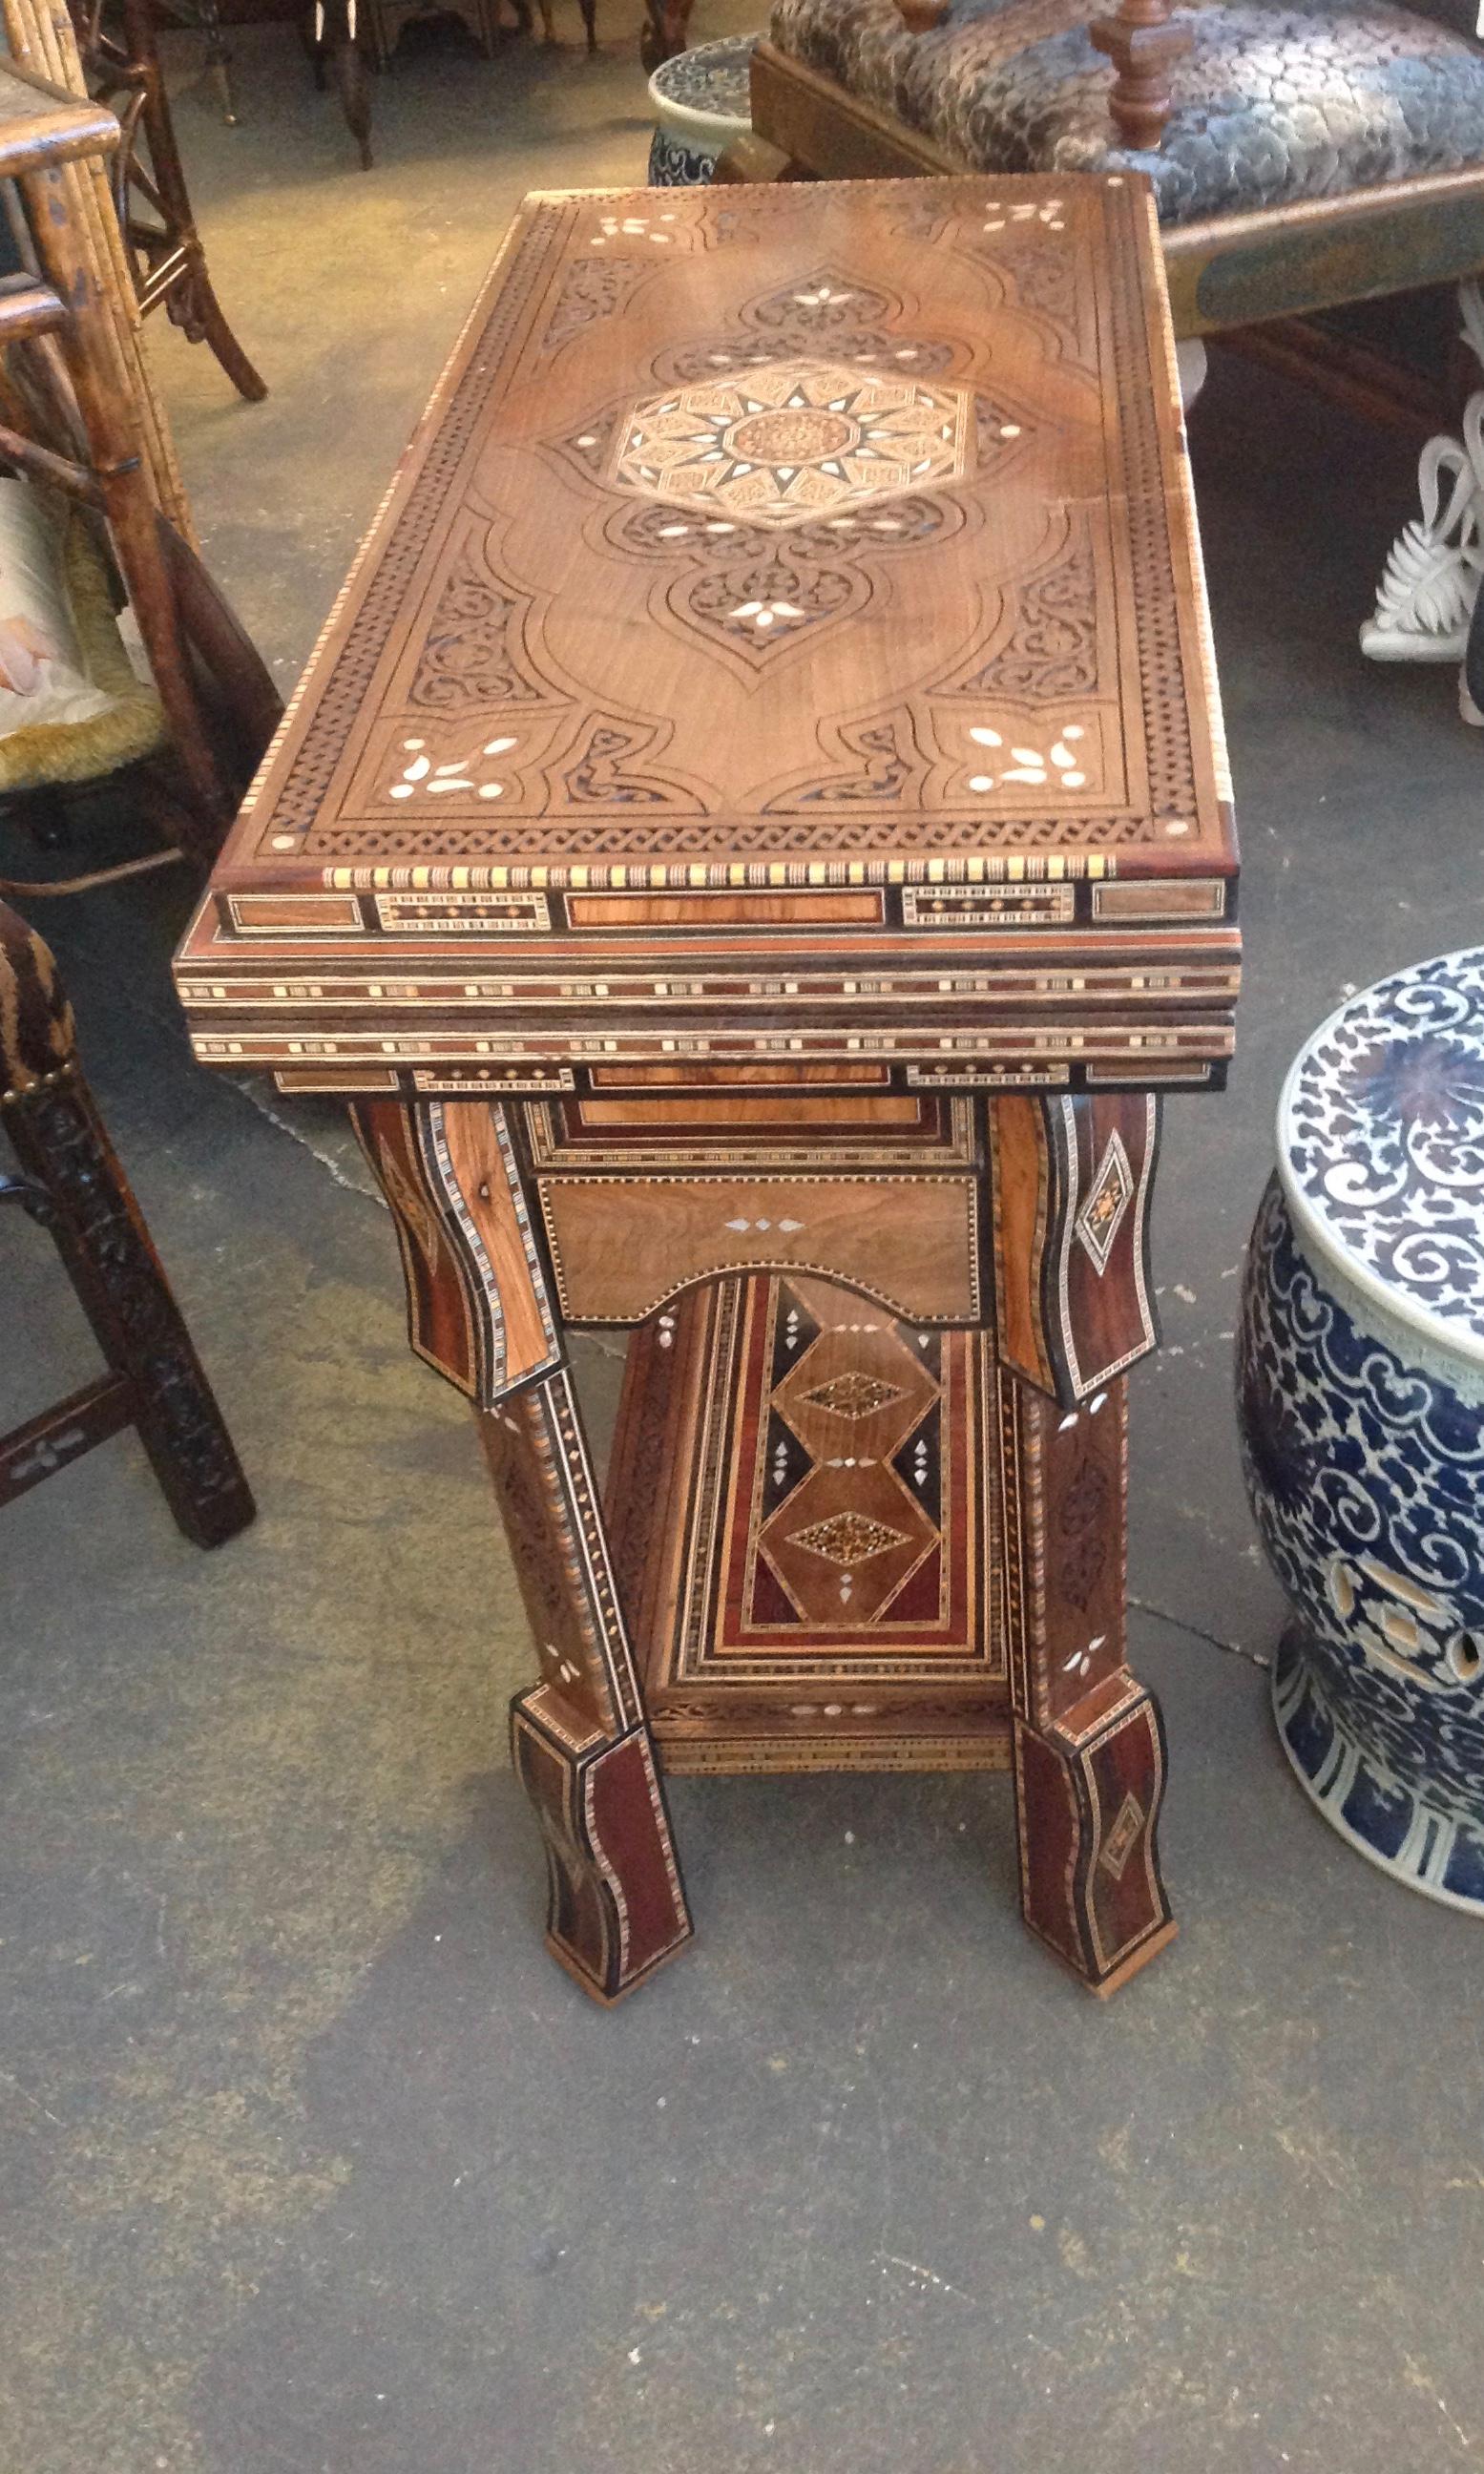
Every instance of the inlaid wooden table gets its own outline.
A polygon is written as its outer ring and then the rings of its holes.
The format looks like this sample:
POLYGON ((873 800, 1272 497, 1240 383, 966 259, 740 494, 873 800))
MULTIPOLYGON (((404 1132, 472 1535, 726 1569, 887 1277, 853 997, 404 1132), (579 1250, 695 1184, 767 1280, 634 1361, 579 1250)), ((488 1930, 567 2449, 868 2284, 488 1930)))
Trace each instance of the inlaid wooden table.
POLYGON ((523 206, 232 836, 178 966, 199 1056, 272 1069, 284 1090, 345 1093, 398 1224, 415 1349, 474 1401, 541 1663, 514 1709, 515 1759, 547 1832, 552 1951, 600 1999, 627 1992, 691 1934, 661 1783, 664 1772, 1014 1767, 1025 1918, 1089 1986, 1107 1992, 1173 1933, 1155 1844, 1165 1760, 1158 1710, 1124 1662, 1126 1371, 1156 1343, 1145 1249, 1161 1092, 1223 1082, 1237 983, 1234 845, 1159 256, 1148 195, 1131 180, 964 181, 542 196, 523 206), (607 1502, 600 1499, 568 1368, 569 1332, 633 1328, 607 1502))

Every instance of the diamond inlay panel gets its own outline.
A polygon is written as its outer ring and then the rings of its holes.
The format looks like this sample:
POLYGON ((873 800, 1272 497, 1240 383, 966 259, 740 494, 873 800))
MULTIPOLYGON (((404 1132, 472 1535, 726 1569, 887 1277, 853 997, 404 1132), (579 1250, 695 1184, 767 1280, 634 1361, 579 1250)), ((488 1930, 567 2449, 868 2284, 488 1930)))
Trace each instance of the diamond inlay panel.
POLYGON ((1129 1792, 1107 1835, 1099 1860, 1102 1866, 1115 1881, 1121 1881, 1144 1826, 1146 1815, 1136 1798, 1129 1792))
POLYGON ((907 1542, 902 1532, 853 1512, 840 1512, 824 1521, 789 1533, 788 1543, 804 1548, 845 1569, 876 1557, 890 1546, 907 1542))
POLYGON ((619 424, 611 478, 623 490, 705 511, 715 518, 783 527, 962 478, 974 462, 972 398, 959 386, 790 358, 638 402, 619 424))
POLYGON ((1106 1272, 1120 1228, 1133 1196, 1134 1182, 1128 1154, 1119 1133, 1112 1132, 1091 1188, 1075 1224, 1077 1237, 1088 1254, 1100 1278, 1106 1272))
POLYGON ((690 1294, 676 1303, 668 1346, 641 1336, 631 1349, 609 1508, 629 1564, 620 1583, 631 1595, 647 1692, 667 1746, 702 1744, 744 1722, 782 1735, 890 1731, 897 1720, 920 1733, 924 1766, 937 1765, 944 1733, 1003 1740, 1005 1645, 998 1589, 996 1456, 985 1444, 984 1384, 991 1360, 983 1335, 906 1327, 851 1293, 806 1275, 760 1275, 690 1294), (648 1533, 643 1523, 700 1410, 695 1495, 684 1525, 659 1511, 648 1533), (804 1396, 840 1385, 851 1402, 869 1385, 893 1396, 850 1421, 804 1396))
POLYGON ((937 1544, 937 1528, 923 1500, 936 1452, 922 1427, 939 1399, 939 1385, 890 1320, 841 1298, 831 1321, 812 1326, 807 1342, 798 1320, 785 1329, 783 1359, 771 1396, 780 1439, 791 1429, 808 1459, 797 1463, 786 1443, 776 1445, 772 1471, 778 1499, 759 1529, 759 1552, 800 1612, 815 1621, 870 1620, 885 1611, 937 1544))
POLYGON ((903 1397, 900 1388, 884 1383, 858 1370, 854 1370, 815 1387, 802 1395, 803 1400, 851 1423, 903 1397))

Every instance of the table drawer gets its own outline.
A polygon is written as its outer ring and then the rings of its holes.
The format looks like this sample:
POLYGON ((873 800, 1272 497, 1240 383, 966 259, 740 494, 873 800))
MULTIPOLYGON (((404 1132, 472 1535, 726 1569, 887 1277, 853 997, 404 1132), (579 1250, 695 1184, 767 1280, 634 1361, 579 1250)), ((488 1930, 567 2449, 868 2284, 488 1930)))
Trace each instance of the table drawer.
POLYGON ((793 1269, 811 1271, 864 1290, 906 1319, 936 1322, 974 1322, 979 1318, 978 1180, 972 1176, 623 1177, 572 1176, 543 1176, 537 1186, 564 1317, 576 1322, 635 1323, 697 1279, 727 1273, 793 1269))

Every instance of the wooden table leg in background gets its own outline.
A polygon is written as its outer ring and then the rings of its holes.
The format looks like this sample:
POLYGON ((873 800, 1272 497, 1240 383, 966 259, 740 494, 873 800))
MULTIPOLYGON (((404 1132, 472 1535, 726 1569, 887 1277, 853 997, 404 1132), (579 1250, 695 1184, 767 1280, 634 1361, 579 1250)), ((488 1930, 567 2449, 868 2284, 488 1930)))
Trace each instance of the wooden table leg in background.
POLYGON ((1156 1832, 1166 1769, 1159 1708, 1126 1664, 1127 1368, 1158 1345, 1147 1268, 1148 1211, 1158 1135, 1158 1100, 1142 1094, 1086 1098, 1005 1094, 991 1101, 1001 1465, 1006 1538, 1006 1593, 1022 1904, 1026 1922, 1095 1992, 1107 1994, 1163 1947, 1176 1932, 1160 1873, 1156 1832))
POLYGON ((412 1347, 473 1401, 540 1660, 541 1682, 516 1697, 512 1714, 514 1761, 543 1825, 549 1873, 548 1948, 587 1992, 604 2002, 619 1999, 689 1940, 692 1928, 627 1632, 618 1600, 582 1421, 525 1204, 508 1113, 499 1104, 369 1101, 354 1104, 352 1118, 396 1221, 407 1287, 412 1347))

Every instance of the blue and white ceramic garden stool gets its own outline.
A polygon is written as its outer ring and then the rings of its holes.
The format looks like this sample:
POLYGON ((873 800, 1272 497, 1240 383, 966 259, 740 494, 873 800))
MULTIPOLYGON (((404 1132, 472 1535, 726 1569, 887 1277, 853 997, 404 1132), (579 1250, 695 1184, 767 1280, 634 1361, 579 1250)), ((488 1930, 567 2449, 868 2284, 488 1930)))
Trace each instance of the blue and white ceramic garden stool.
POLYGON ((757 35, 724 37, 677 55, 663 62, 649 78, 649 90, 656 125, 649 154, 648 185, 689 185, 710 183, 718 157, 751 129, 750 64, 757 35))
POLYGON ((1303 1785, 1332 1826, 1377 1864, 1432 1898, 1484 1912, 1484 949, 1417 965, 1349 1000, 1300 1052, 1279 1103, 1277 1171, 1261 1206, 1249 1259, 1239 1362, 1240 1420, 1248 1489, 1267 1554, 1295 1612, 1275 1669, 1275 1705, 1283 1745, 1303 1785))

